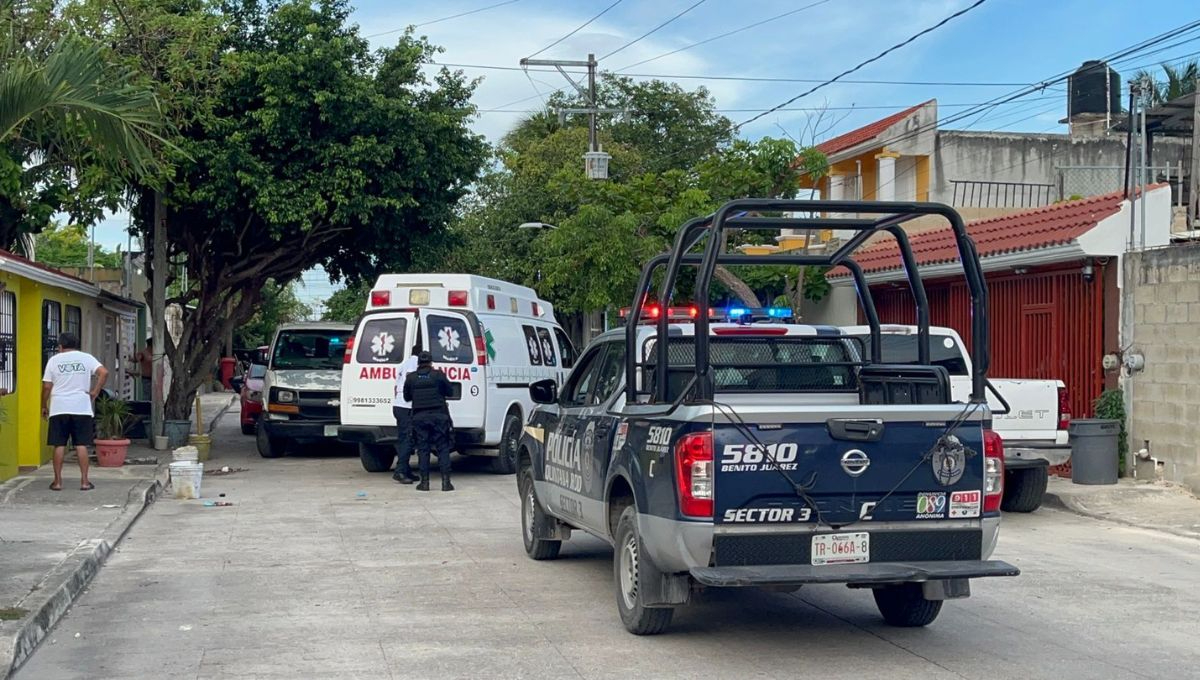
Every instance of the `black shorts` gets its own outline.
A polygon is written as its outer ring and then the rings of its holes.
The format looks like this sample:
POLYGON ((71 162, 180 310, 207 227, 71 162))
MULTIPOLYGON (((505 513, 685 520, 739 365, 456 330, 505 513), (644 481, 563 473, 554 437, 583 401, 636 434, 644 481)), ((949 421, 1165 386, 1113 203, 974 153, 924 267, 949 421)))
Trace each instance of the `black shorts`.
POLYGON ((91 446, 94 442, 95 428, 93 416, 69 414, 53 415, 49 419, 48 438, 47 445, 56 447, 66 446, 69 440, 76 446, 91 446))

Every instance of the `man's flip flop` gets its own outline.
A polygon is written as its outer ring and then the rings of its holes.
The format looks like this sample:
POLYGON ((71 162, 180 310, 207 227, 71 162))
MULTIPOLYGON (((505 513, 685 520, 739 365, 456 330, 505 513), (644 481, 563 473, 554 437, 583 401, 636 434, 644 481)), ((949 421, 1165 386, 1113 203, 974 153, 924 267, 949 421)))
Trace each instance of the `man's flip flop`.
POLYGON ((95 485, 94 484, 89 482, 86 486, 81 486, 80 490, 83 491, 87 491, 95 489, 95 485))
POLYGON ((53 482, 52 482, 49 487, 50 490, 55 491, 61 491, 62 489, 61 485, 56 486, 53 482))

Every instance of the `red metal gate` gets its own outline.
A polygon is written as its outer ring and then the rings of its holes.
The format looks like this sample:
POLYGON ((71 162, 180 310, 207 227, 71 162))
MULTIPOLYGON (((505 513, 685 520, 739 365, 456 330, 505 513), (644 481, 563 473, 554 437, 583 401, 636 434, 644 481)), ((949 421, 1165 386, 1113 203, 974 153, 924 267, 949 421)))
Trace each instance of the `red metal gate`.
MULTIPOLYGON (((992 361, 990 375, 1005 378, 1060 379, 1067 385, 1074 417, 1090 417, 1095 400, 1103 390, 1104 378, 1102 367, 1104 329, 1103 308, 1103 268, 1097 265, 1095 280, 1088 281, 1081 275, 1080 263, 1066 268, 1017 274, 1008 272, 987 274, 992 361)), ((926 282, 932 325, 954 328, 971 346, 969 296, 965 283, 959 280, 926 282)), ((873 291, 878 312, 883 323, 914 324, 915 320, 914 302, 906 284, 873 286, 873 291)))

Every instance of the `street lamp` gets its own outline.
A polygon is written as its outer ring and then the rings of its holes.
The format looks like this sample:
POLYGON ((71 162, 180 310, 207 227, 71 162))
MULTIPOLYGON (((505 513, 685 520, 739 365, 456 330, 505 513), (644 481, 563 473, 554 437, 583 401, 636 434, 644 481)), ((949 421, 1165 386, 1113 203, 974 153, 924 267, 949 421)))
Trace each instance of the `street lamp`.
POLYGON ((540 222, 524 222, 517 227, 520 229, 543 229, 554 230, 558 228, 556 225, 540 222))

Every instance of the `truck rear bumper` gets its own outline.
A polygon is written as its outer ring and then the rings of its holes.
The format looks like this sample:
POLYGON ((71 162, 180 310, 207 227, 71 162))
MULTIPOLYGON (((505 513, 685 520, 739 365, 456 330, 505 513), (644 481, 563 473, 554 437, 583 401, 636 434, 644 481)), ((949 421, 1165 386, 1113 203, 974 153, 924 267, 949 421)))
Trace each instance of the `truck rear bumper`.
POLYGON ((1020 572, 1018 568, 1002 561, 965 560, 897 563, 873 563, 817 566, 797 565, 780 565, 701 567, 692 568, 689 573, 698 582, 706 586, 723 587, 794 586, 809 584, 833 584, 866 585, 953 579, 964 579, 988 577, 1017 576, 1020 572))
POLYGON ((1071 450, 1070 445, 1061 445, 1049 442, 1023 442, 1017 440, 1005 443, 1005 465, 1008 470, 1035 467, 1046 465, 1054 466, 1064 464, 1070 460, 1071 450))

